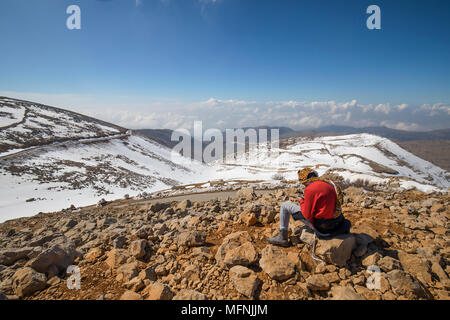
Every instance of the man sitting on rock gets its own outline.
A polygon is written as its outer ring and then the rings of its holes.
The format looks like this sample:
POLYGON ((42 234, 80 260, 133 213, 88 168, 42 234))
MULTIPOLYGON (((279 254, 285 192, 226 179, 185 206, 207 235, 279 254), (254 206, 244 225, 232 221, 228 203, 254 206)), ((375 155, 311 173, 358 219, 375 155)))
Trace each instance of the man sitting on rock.
POLYGON ((351 223, 343 217, 341 206, 343 199, 342 194, 338 186, 332 180, 320 178, 317 172, 309 167, 298 171, 298 177, 300 182, 306 186, 304 190, 304 198, 299 198, 300 206, 290 202, 285 202, 281 205, 280 212, 280 233, 274 237, 267 239, 269 243, 281 246, 289 246, 288 230, 290 215, 295 220, 301 220, 316 233, 319 238, 330 237, 338 234, 349 233, 351 223))

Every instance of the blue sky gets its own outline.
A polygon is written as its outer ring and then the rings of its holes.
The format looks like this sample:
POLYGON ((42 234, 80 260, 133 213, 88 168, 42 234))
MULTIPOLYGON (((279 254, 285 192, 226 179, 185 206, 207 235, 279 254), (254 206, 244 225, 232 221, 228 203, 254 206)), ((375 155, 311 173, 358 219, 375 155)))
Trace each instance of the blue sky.
POLYGON ((83 112, 130 127, 165 127, 188 126, 193 119, 207 120, 208 125, 223 126, 273 124, 305 128, 329 124, 380 125, 412 130, 450 127, 450 1, 425 1, 399 0, 382 1, 260 0, 38 0, 1 0, 0 5, 0 94, 31 99, 83 112), (82 30, 67 30, 66 25, 66 8, 73 3, 81 7, 82 30), (367 30, 366 25, 366 8, 373 3, 381 7, 381 30, 367 30))

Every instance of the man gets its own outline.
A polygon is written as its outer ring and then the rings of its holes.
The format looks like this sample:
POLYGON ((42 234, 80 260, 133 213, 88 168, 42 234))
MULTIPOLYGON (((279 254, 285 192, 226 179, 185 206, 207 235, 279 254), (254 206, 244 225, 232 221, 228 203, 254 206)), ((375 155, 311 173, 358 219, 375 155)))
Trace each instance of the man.
POLYGON ((304 198, 299 198, 300 206, 290 202, 285 202, 281 205, 280 212, 280 232, 277 236, 267 239, 269 243, 281 246, 289 246, 288 232, 289 220, 291 215, 296 220, 302 220, 320 237, 328 237, 343 233, 348 233, 350 229, 350 222, 343 217, 341 206, 343 199, 340 189, 331 180, 320 178, 318 174, 315 170, 308 168, 298 171, 298 177, 300 182, 306 186, 304 193, 304 198))

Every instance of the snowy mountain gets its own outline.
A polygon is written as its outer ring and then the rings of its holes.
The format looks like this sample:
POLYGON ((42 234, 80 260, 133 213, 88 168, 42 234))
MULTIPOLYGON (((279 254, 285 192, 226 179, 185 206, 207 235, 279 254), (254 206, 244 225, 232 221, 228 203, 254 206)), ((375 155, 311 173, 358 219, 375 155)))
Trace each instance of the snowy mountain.
POLYGON ((274 174, 282 175, 286 180, 296 180, 296 170, 304 167, 318 165, 319 174, 333 173, 351 181, 362 179, 378 183, 409 187, 414 186, 425 191, 447 189, 450 185, 446 171, 404 150, 388 139, 368 134, 358 134, 334 137, 292 138, 281 142, 281 147, 269 154, 265 147, 259 146, 236 158, 228 157, 225 163, 202 164, 172 153, 170 149, 144 136, 105 122, 65 110, 34 103, 0 97, 0 222, 13 218, 60 210, 73 205, 77 207, 95 204, 102 198, 109 200, 122 198, 127 194, 133 197, 139 194, 170 189, 175 186, 196 183, 208 186, 208 180, 251 180, 278 181, 274 174))
POLYGON ((249 179, 270 179, 274 174, 278 173, 288 180, 296 180, 296 171, 300 168, 317 166, 318 174, 336 174, 349 181, 362 180, 383 184, 389 184, 396 183, 401 187, 407 188, 413 186, 424 191, 430 191, 439 188, 448 189, 450 185, 448 172, 406 151, 388 139, 369 134, 352 134, 354 135, 333 136, 309 138, 308 137, 291 139, 282 144, 281 148, 268 152, 267 148, 262 146, 255 147, 246 154, 236 157, 228 157, 225 164, 218 164, 218 174, 227 180, 238 177, 249 179))

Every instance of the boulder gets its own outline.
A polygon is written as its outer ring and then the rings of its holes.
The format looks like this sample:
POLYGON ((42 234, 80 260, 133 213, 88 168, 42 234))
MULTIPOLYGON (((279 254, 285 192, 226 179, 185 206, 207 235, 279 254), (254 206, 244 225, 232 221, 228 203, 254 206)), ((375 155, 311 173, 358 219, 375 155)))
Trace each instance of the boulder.
POLYGON ((413 254, 409 254, 399 250, 398 255, 399 259, 404 270, 410 273, 416 277, 420 281, 425 284, 432 285, 432 277, 428 263, 422 259, 418 256, 413 254))
POLYGON ((322 274, 316 274, 309 276, 306 280, 306 284, 308 289, 314 291, 324 291, 329 290, 330 286, 330 284, 326 277, 322 274))
POLYGON ((249 298, 255 298, 256 294, 261 281, 257 276, 254 271, 243 266, 236 265, 230 269, 230 278, 233 283, 236 290, 240 293, 249 298))
POLYGON ((120 300, 143 300, 142 296, 140 294, 130 290, 128 290, 124 292, 120 298, 120 300))
POLYGON ((47 284, 47 280, 45 274, 40 273, 29 267, 24 267, 26 268, 19 269, 14 275, 12 280, 14 293, 20 297, 24 297, 29 296, 36 292, 36 291, 40 291, 46 288, 47 284))
POLYGON ((188 199, 181 201, 177 206, 176 208, 182 211, 186 211, 187 209, 187 208, 191 207, 192 204, 190 200, 188 199))
POLYGON ((225 267, 230 268, 237 265, 248 266, 256 262, 258 257, 257 253, 254 247, 251 242, 246 242, 241 245, 235 248, 228 251, 227 252, 224 258, 223 263, 225 267))
POLYGON ((107 254, 107 258, 105 262, 111 269, 115 269, 116 268, 127 261, 128 256, 124 253, 127 251, 120 249, 111 249, 107 254))
POLYGON ((219 247, 216 253, 215 257, 216 261, 220 266, 225 267, 225 258, 228 252, 238 247, 247 242, 251 242, 251 238, 247 231, 241 231, 237 232, 228 235, 224 239, 222 243, 219 247))
POLYGON ((97 261, 103 254, 104 253, 102 249, 98 247, 94 248, 91 248, 85 256, 84 259, 89 262, 93 263, 97 261))
POLYGON ((60 244, 56 244, 41 253, 35 258, 30 261, 29 266, 35 270, 41 273, 47 273, 49 269, 52 265, 56 267, 59 273, 65 270, 68 266, 72 264, 76 256, 76 253, 73 246, 65 246, 60 244))
POLYGON ((146 250, 149 246, 148 241, 143 239, 139 239, 141 240, 136 240, 131 243, 129 250, 130 250, 130 254, 136 258, 139 259, 143 258, 146 254, 147 252, 146 250))
POLYGON ((188 247, 201 246, 205 244, 206 237, 206 233, 198 231, 187 231, 180 233, 180 234, 177 239, 178 246, 179 245, 188 247))
POLYGON ((153 282, 153 283, 148 286, 148 287, 143 290, 148 293, 147 298, 147 300, 170 300, 172 299, 174 295, 173 293, 168 286, 158 282, 153 282))
POLYGON ((262 250, 261 257, 259 263, 264 272, 266 272, 271 278, 275 280, 282 281, 287 280, 295 274, 295 265, 280 248, 272 245, 268 245, 262 250))
POLYGON ((323 240, 325 239, 320 239, 317 244, 316 250, 316 254, 322 257, 329 263, 334 264, 341 267, 345 266, 347 261, 350 259, 352 251, 355 247, 356 243, 355 237, 351 234, 346 234, 337 236, 331 239, 323 240))
POLYGON ((400 262, 400 261, 397 260, 389 256, 385 256, 377 262, 377 264, 381 269, 382 271, 387 272, 391 271, 395 269, 402 269, 400 262))
POLYGON ((27 260, 28 258, 28 254, 32 252, 35 249, 31 247, 25 247, 21 248, 8 248, 0 250, 0 265, 10 266, 11 265, 18 260, 26 258, 27 260))
POLYGON ((203 294, 197 291, 190 289, 182 289, 174 296, 172 300, 207 300, 206 296, 203 294))
POLYGON ((331 292, 332 296, 332 300, 365 300, 365 298, 357 293, 356 292, 352 287, 348 286, 339 286, 331 288, 331 292))
POLYGON ((403 296, 409 299, 427 298, 427 294, 423 287, 419 283, 412 275, 402 270, 393 270, 387 273, 387 278, 392 289, 395 294, 398 295, 403 296))
POLYGON ((250 186, 250 188, 246 188, 240 189, 237 193, 236 197, 239 198, 244 198, 247 200, 252 200, 256 198, 256 194, 253 187, 252 189, 250 186))
POLYGON ((127 282, 138 275, 139 271, 138 265, 137 262, 130 262, 132 263, 127 263, 123 265, 122 265, 117 269, 117 273, 116 280, 119 281, 127 282))

